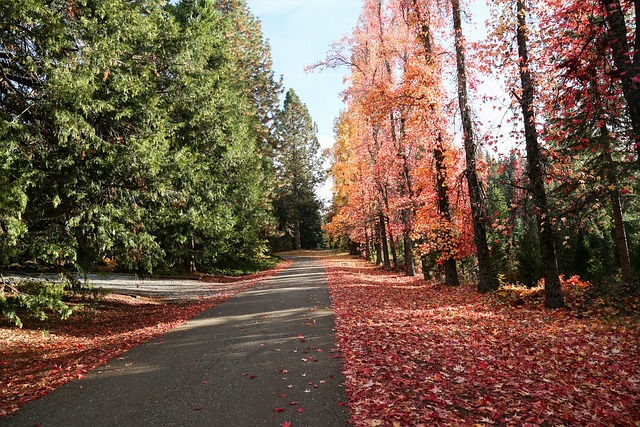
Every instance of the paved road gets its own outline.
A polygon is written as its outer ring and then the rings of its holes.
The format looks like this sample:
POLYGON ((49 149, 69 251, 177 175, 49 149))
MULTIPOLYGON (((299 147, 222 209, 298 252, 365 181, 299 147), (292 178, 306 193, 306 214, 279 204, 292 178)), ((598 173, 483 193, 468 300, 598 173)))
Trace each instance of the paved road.
POLYGON ((295 258, 292 267, 200 315, 170 332, 129 351, 120 358, 94 370, 81 380, 70 383, 21 409, 15 416, 0 420, 1 426, 215 426, 228 427, 279 426, 288 421, 294 426, 346 426, 348 418, 341 359, 333 341, 334 327, 326 275, 321 264, 311 258, 295 258))

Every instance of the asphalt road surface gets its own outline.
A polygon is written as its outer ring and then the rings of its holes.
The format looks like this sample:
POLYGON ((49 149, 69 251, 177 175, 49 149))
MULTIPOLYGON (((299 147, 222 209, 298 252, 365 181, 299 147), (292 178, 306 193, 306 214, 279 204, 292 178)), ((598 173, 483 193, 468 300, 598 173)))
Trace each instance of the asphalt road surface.
POLYGON ((348 414, 340 354, 334 342, 334 324, 326 275, 322 264, 313 258, 295 257, 291 267, 205 312, 166 334, 131 350, 116 360, 95 369, 80 380, 74 381, 27 405, 11 417, 0 420, 1 426, 206 426, 223 427, 280 426, 289 421, 292 427, 305 426, 331 427, 348 425, 348 414))

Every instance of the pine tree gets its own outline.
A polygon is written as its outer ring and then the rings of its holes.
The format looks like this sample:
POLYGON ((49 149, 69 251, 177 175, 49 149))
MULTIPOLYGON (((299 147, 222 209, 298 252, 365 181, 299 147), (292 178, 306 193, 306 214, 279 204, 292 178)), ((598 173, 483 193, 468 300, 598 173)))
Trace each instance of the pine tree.
POLYGON ((302 233, 318 233, 319 226, 311 229, 303 228, 301 224, 312 222, 319 209, 319 205, 314 194, 314 188, 323 180, 322 157, 319 152, 320 146, 317 137, 317 126, 313 121, 306 106, 291 88, 286 95, 283 108, 278 117, 278 145, 275 158, 275 164, 278 180, 277 195, 275 204, 281 231, 286 235, 293 237, 293 248, 301 249, 303 240, 302 233))
POLYGON ((260 140, 254 128, 257 108, 247 97, 243 87, 238 84, 238 74, 243 72, 234 52, 235 48, 228 37, 229 32, 233 32, 233 16, 219 9, 216 0, 186 0, 177 4, 173 10, 180 31, 173 47, 175 59, 171 65, 166 108, 170 113, 175 129, 172 143, 173 163, 169 164, 165 173, 168 183, 165 195, 170 202, 163 209, 164 217, 158 222, 158 232, 170 252, 168 261, 174 265, 182 265, 189 270, 239 267, 252 261, 265 250, 263 232, 270 222, 268 193, 271 187, 270 173, 259 152, 260 140))
POLYGON ((200 266, 207 269, 251 263, 265 251, 266 236, 272 224, 270 198, 274 179, 264 145, 268 127, 262 118, 261 101, 255 98, 243 76, 262 75, 266 89, 277 95, 277 84, 268 82, 270 63, 265 59, 260 73, 237 54, 254 49, 268 59, 268 48, 261 41, 257 24, 241 49, 233 41, 240 28, 233 15, 224 13, 215 0, 186 0, 173 6, 164 0, 94 0, 86 3, 36 0, 21 0, 0 8, 0 161, 0 245, 3 261, 28 259, 68 268, 87 268, 109 257, 122 269, 148 273, 157 269, 200 266))
POLYGON ((156 61, 158 35, 164 33, 161 3, 153 0, 132 3, 119 0, 97 0, 86 5, 38 1, 13 3, 14 8, 2 9, 6 15, 2 50, 9 58, 9 80, 3 80, 3 130, 9 134, 5 141, 12 156, 10 176, 28 175, 23 191, 28 200, 22 216, 29 235, 22 243, 25 256, 59 266, 73 265, 85 267, 101 255, 111 254, 136 267, 150 269, 162 256, 162 251, 144 225, 153 197, 160 161, 166 149, 166 135, 162 111, 157 108, 156 61))

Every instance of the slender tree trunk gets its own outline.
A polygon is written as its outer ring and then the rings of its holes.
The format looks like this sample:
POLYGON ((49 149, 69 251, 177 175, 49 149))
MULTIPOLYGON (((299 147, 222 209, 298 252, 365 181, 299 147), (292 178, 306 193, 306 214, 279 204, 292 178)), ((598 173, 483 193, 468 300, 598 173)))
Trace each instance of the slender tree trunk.
MULTIPOLYGON (((400 129, 398 138, 395 131, 395 119, 392 113, 391 117, 392 138, 397 151, 397 155, 402 161, 402 172, 404 181, 404 185, 402 188, 401 195, 407 194, 411 205, 403 207, 401 214, 403 223, 404 252, 405 260, 405 274, 408 276, 415 276, 415 264, 413 256, 413 243, 411 237, 412 221, 414 213, 413 209, 414 203, 414 194, 412 186, 409 163, 407 156, 403 149, 405 137, 405 124, 406 120, 403 116, 400 120, 400 129)), ((389 64, 386 64, 390 71, 389 64)))
MULTIPOLYGON (((447 173, 445 165, 445 154, 442 145, 442 140, 441 135, 438 135, 438 139, 434 154, 436 170, 436 181, 438 197, 438 204, 440 213, 444 218, 449 226, 451 219, 450 206, 448 194, 448 186, 446 181, 447 173)), ((460 286, 455 258, 450 254, 444 262, 445 276, 445 283, 449 286, 460 286)), ((447 230, 447 236, 450 240, 454 237, 450 235, 450 227, 447 230)))
POLYGON ((384 267, 390 269, 389 251, 387 235, 384 215, 380 210, 379 215, 379 220, 380 232, 382 248, 382 252, 384 267))
POLYGON ((192 273, 196 273, 197 271, 195 259, 195 242, 193 238, 191 238, 190 241, 189 248, 190 246, 189 261, 189 272, 192 273))
POLYGON ((375 260, 374 259, 374 254, 376 254, 376 228, 375 224, 371 224, 370 227, 370 247, 371 261, 375 260))
MULTIPOLYGON (((399 271, 399 267, 397 253, 397 243, 394 236, 393 232, 391 230, 390 224, 390 220, 388 216, 385 216, 386 222, 389 232, 389 239, 392 259, 393 261, 393 268, 395 272, 399 271)), ((389 206, 389 202, 386 190, 381 190, 380 192, 386 207, 387 212, 390 212, 389 206)))
POLYGON ((405 270, 405 274, 408 276, 415 276, 415 264, 413 254, 413 244, 412 240, 410 236, 410 226, 411 222, 409 218, 410 214, 408 210, 403 210, 403 221, 405 230, 403 235, 404 239, 405 270))
POLYGON ((627 237, 623 219, 623 214, 619 191, 617 188, 617 175, 614 162, 611 153, 609 132, 606 126, 601 129, 601 138, 603 142, 603 147, 604 157, 606 164, 606 178, 613 189, 610 194, 611 200, 612 215, 614 221, 615 237, 618 259, 621 271, 622 280, 625 281, 629 280, 631 272, 630 259, 627 237))
POLYGON ((477 148, 476 143, 468 98, 468 91, 464 40, 462 30, 460 0, 451 0, 455 35, 455 45, 456 53, 458 97, 464 136, 464 144, 466 156, 466 166, 465 173, 467 181, 471 206, 474 237, 477 254, 479 272, 478 291, 484 293, 497 289, 498 285, 496 277, 493 271, 490 252, 488 246, 486 232, 486 225, 487 215, 476 165, 477 148))
MULTIPOLYGON (((399 271, 399 267, 397 251, 397 243, 395 239, 394 235, 390 228, 391 227, 388 227, 389 231, 389 241, 391 254, 391 258, 393 263, 393 270, 397 272, 399 271)), ((387 222, 387 226, 389 226, 389 219, 387 216, 386 220, 387 222)))
POLYGON ((299 212, 297 208, 295 208, 294 211, 294 241, 296 251, 301 249, 301 244, 300 223, 300 216, 299 212))
POLYGON ((526 11, 525 0, 517 0, 517 39, 520 62, 519 66, 522 89, 522 97, 521 101, 524 123, 530 189, 535 207, 545 283, 545 307, 553 309, 563 307, 564 301, 560 283, 554 239, 554 233, 547 201, 541 151, 538 141, 537 131, 535 127, 535 116, 533 104, 534 100, 534 90, 533 83, 529 69, 529 56, 527 42, 526 11))
MULTIPOLYGON (((451 218, 449 198, 448 197, 446 179, 447 173, 444 161, 444 154, 442 146, 442 135, 438 131, 436 148, 434 151, 434 157, 436 162, 437 190, 439 201, 439 209, 441 214, 450 222, 451 218)), ((419 25, 418 36, 425 49, 425 61, 427 65, 432 64, 433 46, 430 28, 430 23, 422 14, 417 0, 412 0, 412 8, 416 15, 419 25)), ((453 257, 448 257, 444 264, 445 272, 445 281, 448 286, 458 286, 459 284, 456 261, 453 257)), ((421 255, 423 272, 425 280, 429 280, 430 276, 429 268, 426 255, 421 255)), ((431 114, 437 114, 434 105, 431 105, 431 114)))
POLYGON ((637 156, 637 161, 640 167, 640 82, 636 79, 640 73, 640 32, 636 30, 640 24, 640 18, 638 14, 640 6, 640 0, 634 0, 635 22, 636 31, 634 45, 636 51, 631 51, 629 43, 626 21, 620 0, 599 0, 606 11, 606 18, 609 28, 609 36, 613 51, 613 58, 618 76, 621 80, 623 95, 625 99, 633 131, 633 139, 637 156))
POLYGON ((615 230, 616 244, 622 279, 624 281, 628 281, 631 274, 631 270, 627 236, 623 220, 623 213, 621 205, 619 193, 616 188, 611 195, 612 209, 615 230))
POLYGON ((367 261, 370 261, 371 259, 370 238, 369 233, 367 228, 365 225, 364 229, 365 235, 365 257, 367 261))
POLYGON ((376 236, 375 241, 376 263, 378 265, 382 265, 383 263, 382 255, 381 238, 380 225, 378 221, 376 221, 375 228, 375 232, 376 236))
POLYGON ((428 280, 427 281, 431 279, 430 267, 426 253, 421 256, 421 260, 422 270, 424 280, 428 280))

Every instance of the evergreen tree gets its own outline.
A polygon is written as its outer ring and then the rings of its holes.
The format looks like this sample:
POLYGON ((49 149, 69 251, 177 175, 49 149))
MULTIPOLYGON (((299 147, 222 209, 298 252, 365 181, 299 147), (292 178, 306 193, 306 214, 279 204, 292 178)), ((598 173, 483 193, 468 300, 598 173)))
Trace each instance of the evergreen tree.
POLYGON ((276 81, 273 73, 270 47, 263 37, 260 22, 250 11, 245 0, 216 0, 216 7, 224 15, 230 30, 226 32, 225 37, 230 47, 236 70, 233 76, 244 96, 254 108, 253 115, 252 130, 256 132, 260 149, 269 156, 273 155, 273 150, 276 144, 274 133, 276 118, 280 108, 280 101, 279 97, 282 92, 282 79, 276 81))
POLYGON ((171 265, 183 265, 191 270, 199 269, 223 268, 249 261, 265 251, 263 232, 270 222, 269 199, 264 197, 272 186, 269 171, 257 148, 260 142, 254 125, 258 110, 237 80, 241 65, 234 53, 234 48, 227 36, 233 28, 234 16, 220 10, 215 0, 187 0, 181 2, 172 10, 181 31, 176 43, 166 108, 171 114, 175 127, 172 150, 175 161, 165 172, 172 184, 166 193, 171 202, 164 207, 164 216, 158 225, 160 235, 171 252, 169 258, 171 265))
POLYGON ((275 164, 278 182, 274 204, 281 232, 286 236, 293 239, 293 248, 301 250, 303 241, 310 244, 322 241, 312 237, 320 234, 319 213, 320 205, 315 197, 314 188, 323 180, 322 157, 319 153, 320 147, 317 137, 317 127, 312 120, 307 108, 301 101, 292 88, 287 92, 283 108, 278 117, 278 143, 275 159, 275 164))
POLYGON ((0 246, 3 263, 30 259, 58 266, 85 269, 108 258, 115 260, 119 268, 147 273, 155 269, 214 268, 251 264, 266 250, 266 238, 272 225, 271 200, 274 182, 266 141, 276 109, 271 107, 280 87, 271 78, 268 47, 262 41, 257 20, 253 19, 242 1, 236 14, 226 11, 217 0, 186 0, 172 6, 164 0, 93 0, 86 3, 36 0, 20 0, 0 8, 0 246), (253 23, 250 37, 241 32, 240 16, 253 23), (261 94, 253 93, 258 76, 264 81, 261 94))
POLYGON ((160 162, 166 149, 166 136, 163 114, 158 108, 156 85, 156 57, 158 36, 165 32, 160 3, 153 0, 132 3, 119 0, 95 0, 81 7, 75 3, 34 1, 16 3, 4 10, 2 56, 10 59, 3 64, 3 73, 12 77, 4 81, 2 100, 4 153, 9 154, 7 175, 14 184, 27 174, 22 190, 29 202, 24 205, 23 224, 29 231, 22 243, 24 256, 53 264, 86 266, 102 254, 117 256, 126 264, 148 269, 162 257, 162 251, 144 225, 153 197, 160 162))

